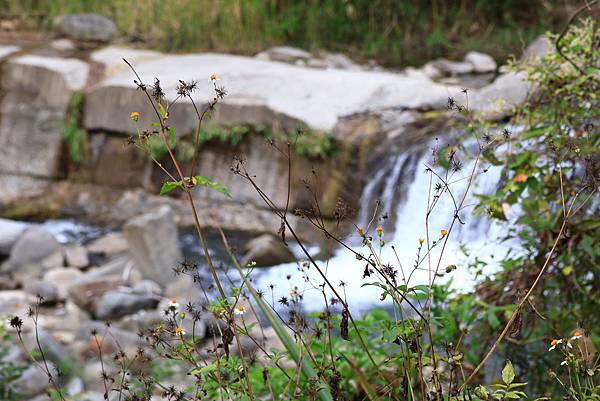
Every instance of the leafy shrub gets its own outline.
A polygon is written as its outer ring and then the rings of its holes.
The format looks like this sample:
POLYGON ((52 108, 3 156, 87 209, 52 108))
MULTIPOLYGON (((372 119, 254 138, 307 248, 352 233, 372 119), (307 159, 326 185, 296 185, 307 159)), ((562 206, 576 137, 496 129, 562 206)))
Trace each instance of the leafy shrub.
MULTIPOLYGON (((455 401, 527 399, 527 394, 541 393, 579 401, 600 399, 600 365, 595 348, 598 338, 598 222, 598 120, 598 34, 593 22, 585 21, 555 38, 559 50, 527 69, 538 93, 531 103, 521 108, 515 122, 520 128, 482 126, 476 121, 465 130, 478 144, 471 167, 463 177, 461 157, 469 157, 466 145, 435 150, 436 159, 425 170, 431 180, 425 218, 426 236, 415 243, 416 252, 412 266, 390 263, 382 258, 382 250, 391 248, 381 227, 357 227, 354 236, 361 248, 344 243, 345 233, 322 222, 317 203, 312 210, 295 210, 326 238, 337 243, 363 267, 364 286, 377 289, 387 310, 374 309, 358 317, 349 307, 345 283, 332 283, 326 272, 326 264, 314 260, 294 230, 286 210, 278 210, 239 160, 231 171, 254 186, 279 221, 282 242, 293 241, 303 250, 306 260, 298 265, 304 282, 290 286, 289 295, 275 299, 268 289, 255 289, 252 279, 254 263, 241 267, 222 231, 223 243, 230 257, 229 267, 240 277, 227 288, 213 263, 191 191, 201 185, 228 195, 226 188, 191 169, 186 173, 175 155, 176 141, 158 79, 152 87, 146 86, 136 74, 138 88, 146 94, 157 112, 154 135, 161 141, 175 170, 172 174, 160 165, 171 180, 164 183, 161 192, 182 191, 187 198, 211 276, 212 297, 205 292, 202 303, 182 306, 173 299, 165 309, 163 322, 138 334, 149 346, 134 353, 118 350, 112 358, 119 371, 110 376, 101 364, 106 398, 117 392, 122 399, 148 400, 157 393, 170 400, 253 399, 346 400, 451 400, 455 401), (502 257, 502 270, 472 293, 459 294, 448 284, 439 283, 438 277, 453 274, 457 265, 441 266, 442 256, 469 206, 467 195, 479 173, 487 171, 483 161, 501 167, 502 185, 494 194, 480 194, 479 211, 511 225, 506 239, 517 240, 522 250, 502 257), (429 228, 430 216, 438 212, 440 198, 451 197, 455 209, 447 227, 435 232, 429 228), (322 312, 312 314, 304 313, 304 295, 306 290, 317 290, 323 298, 322 312), (206 345, 193 332, 203 313, 209 313, 213 337, 206 345), (501 372, 480 372, 498 349, 509 358, 501 372), (162 383, 176 368, 184 371, 188 380, 180 388, 162 383), (428 284, 413 285, 410 278, 419 270, 428 272, 428 284), (270 328, 276 335, 278 345, 269 349, 262 332, 270 328), (158 360, 151 373, 136 373, 135 363, 146 364, 158 360), (454 190, 456 181, 468 182, 464 194, 458 197, 454 190), (241 343, 247 340, 259 351, 250 353, 241 343)), ((196 145, 215 139, 238 142, 249 132, 243 128, 232 133, 202 131, 202 119, 226 94, 217 84, 212 77, 216 97, 199 116, 196 145)), ((183 261, 176 272, 200 281, 196 265, 183 261)), ((197 84, 181 82, 178 93, 190 99, 197 84)), ((146 147, 147 136, 143 130, 129 142, 146 147)), ((91 334, 99 349, 110 331, 91 334)), ((450 100, 450 108, 469 116, 469 110, 450 100)), ((293 151, 278 148, 275 140, 270 142, 283 156, 292 159, 293 151)), ((54 381, 54 397, 67 400, 54 381)), ((20 339, 22 321, 11 319, 20 339)), ((485 265, 476 259, 471 267, 479 272, 485 265)), ((343 204, 334 214, 343 220, 343 204)))

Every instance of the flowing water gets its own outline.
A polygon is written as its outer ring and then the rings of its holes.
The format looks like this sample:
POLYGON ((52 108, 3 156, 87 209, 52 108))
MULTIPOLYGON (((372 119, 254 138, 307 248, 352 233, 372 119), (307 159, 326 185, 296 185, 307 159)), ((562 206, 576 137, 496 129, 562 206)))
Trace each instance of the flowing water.
MULTIPOLYGON (((503 229, 485 218, 472 215, 473 207, 476 202, 473 193, 491 193, 497 189, 499 177, 499 169, 480 164, 464 204, 471 205, 460 212, 461 223, 457 222, 450 229, 455 213, 455 202, 459 202, 467 188, 474 162, 466 163, 461 171, 449 175, 446 180, 450 185, 453 197, 446 192, 442 194, 428 220, 430 241, 439 240, 441 229, 450 231, 450 240, 443 250, 441 244, 433 249, 429 258, 413 272, 420 238, 426 238, 426 215, 428 207, 434 200, 432 187, 439 181, 426 170, 431 164, 431 147, 435 145, 431 143, 426 146, 421 145, 388 155, 383 167, 372 173, 372 178, 364 188, 356 224, 366 230, 368 235, 376 239, 375 226, 383 227, 386 244, 382 249, 375 245, 380 261, 393 265, 399 273, 399 279, 410 276, 409 285, 427 284, 431 278, 430 270, 444 272, 447 265, 457 265, 459 269, 434 279, 440 282, 452 279, 454 288, 465 290, 472 288, 475 283, 474 273, 467 268, 465 250, 473 250, 479 259, 489 264, 486 272, 493 272, 496 267, 494 261, 505 254, 510 245, 497 242, 503 229)), ((373 277, 362 278, 367 262, 358 260, 352 252, 339 247, 330 259, 317 262, 332 286, 347 297, 347 302, 354 311, 363 311, 380 304, 381 289, 363 284, 376 281, 373 277)), ((282 296, 288 296, 292 286, 297 285, 303 294, 305 310, 319 310, 323 308, 323 295, 317 288, 323 281, 319 273, 305 261, 255 269, 252 275, 256 287, 264 291, 268 298, 276 300, 282 296)), ((84 243, 103 234, 107 231, 70 220, 49 220, 43 224, 63 243, 84 243)), ((200 267, 201 279, 212 280, 197 255, 201 254, 195 235, 190 232, 182 232, 180 238, 180 245, 186 257, 196 257, 200 267)), ((208 243, 216 264, 228 265, 228 258, 216 233, 208 233, 208 243)), ((354 251, 367 255, 369 251, 362 245, 358 235, 354 234, 346 239, 354 251)), ((240 250, 248 239, 248 235, 232 233, 228 236, 231 243, 240 250)), ((289 244, 300 260, 306 259, 297 245, 289 244)), ((316 255, 319 248, 312 247, 309 252, 316 255)), ((236 274, 230 274, 234 281, 236 274)), ((326 296, 332 296, 329 289, 326 296)), ((420 259, 424 258, 423 250, 420 259)))
MULTIPOLYGON (((373 179, 365 186, 361 200, 361 207, 357 220, 357 225, 367 230, 367 234, 376 239, 375 226, 383 226, 385 243, 378 256, 383 263, 391 263, 401 276, 410 277, 409 285, 427 284, 430 279, 429 263, 425 262, 411 274, 416 258, 420 238, 426 238, 426 216, 428 207, 433 201, 433 187, 438 180, 425 170, 431 165, 430 147, 417 147, 396 155, 389 155, 385 168, 373 172, 373 179), (376 207, 380 209, 379 218, 373 218, 376 207)), ((497 267, 493 260, 507 253, 508 245, 497 242, 503 230, 484 217, 473 216, 473 207, 467 207, 459 213, 464 224, 455 222, 447 245, 442 253, 442 246, 436 246, 430 254, 432 271, 444 272, 447 265, 460 266, 450 274, 435 278, 438 282, 452 279, 454 287, 461 290, 472 289, 475 283, 475 273, 466 268, 467 257, 462 250, 474 250, 479 259, 488 263, 487 272, 493 272, 497 267)), ((380 296, 382 291, 378 287, 362 285, 377 280, 368 277, 363 279, 366 262, 357 260, 356 256, 348 250, 339 249, 329 261, 319 263, 330 282, 341 294, 345 294, 350 308, 360 311, 381 303, 380 296), (340 282, 346 283, 342 288, 340 282)), ((257 286, 266 290, 271 283, 276 284, 274 298, 287 295, 292 285, 298 285, 304 294, 304 307, 309 310, 322 309, 324 297, 316 287, 323 282, 318 272, 312 267, 285 264, 267 269, 262 269, 256 273, 257 286)), ((459 202, 467 188, 474 162, 465 163, 462 171, 450 174, 446 180, 449 184, 455 201, 448 193, 442 194, 428 220, 430 240, 439 240, 441 229, 450 230, 455 210, 454 202, 459 202)), ((463 205, 474 205, 476 201, 472 192, 488 194, 495 191, 498 185, 500 170, 484 165, 475 169, 476 175, 463 205)), ((356 234, 352 242, 354 251, 367 255, 369 252, 356 234)), ((425 256, 421 250, 421 260, 425 256)), ((378 244, 374 247, 379 252, 378 244)))

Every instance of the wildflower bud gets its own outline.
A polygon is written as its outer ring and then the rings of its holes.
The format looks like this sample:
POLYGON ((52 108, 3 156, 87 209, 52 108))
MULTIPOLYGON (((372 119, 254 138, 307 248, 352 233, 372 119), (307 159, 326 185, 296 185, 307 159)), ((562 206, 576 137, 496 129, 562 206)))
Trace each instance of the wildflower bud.
POLYGON ((423 245, 425 241, 423 238, 419 238, 419 240, 418 240, 420 245, 423 245))
POLYGON ((383 247, 385 245, 385 241, 382 239, 380 239, 379 242, 380 247, 383 247))
POLYGON ((513 181, 517 183, 521 183, 526 182, 528 177, 527 175, 523 173, 518 173, 513 179, 513 181))
POLYGON ((136 111, 134 111, 130 113, 130 116, 131 120, 135 121, 136 123, 139 119, 140 115, 140 113, 136 111))
POLYGON ((365 233, 364 235, 364 231, 361 227, 357 227, 356 230, 357 233, 362 237, 364 237, 365 233))
POLYGON ((376 230, 378 236, 381 237, 383 234, 383 228, 381 227, 377 227, 376 230))
POLYGON ((443 237, 447 235, 447 230, 443 229, 440 231, 441 236, 443 237))
POLYGON ((168 305, 169 309, 174 310, 178 309, 179 305, 179 304, 175 298, 174 298, 170 300, 168 305))

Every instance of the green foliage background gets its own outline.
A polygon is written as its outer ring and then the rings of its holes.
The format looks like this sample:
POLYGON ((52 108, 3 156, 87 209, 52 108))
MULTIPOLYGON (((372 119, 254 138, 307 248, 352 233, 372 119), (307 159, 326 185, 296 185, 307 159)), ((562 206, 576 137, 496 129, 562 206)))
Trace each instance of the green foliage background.
POLYGON ((469 50, 485 51, 502 60, 511 54, 518 54, 526 44, 544 31, 557 29, 574 8, 581 5, 581 1, 537 0, 522 1, 514 0, 492 1, 488 0, 434 1, 406 0, 143 0, 134 1, 124 0, 0 0, 1 14, 25 20, 31 28, 50 28, 54 17, 65 13, 96 12, 112 18, 126 38, 169 51, 188 51, 211 50, 248 54, 257 52, 273 45, 284 44, 298 46, 312 50, 323 49, 347 53, 361 60, 373 58, 385 65, 411 65, 421 63, 438 56, 460 58, 469 50))

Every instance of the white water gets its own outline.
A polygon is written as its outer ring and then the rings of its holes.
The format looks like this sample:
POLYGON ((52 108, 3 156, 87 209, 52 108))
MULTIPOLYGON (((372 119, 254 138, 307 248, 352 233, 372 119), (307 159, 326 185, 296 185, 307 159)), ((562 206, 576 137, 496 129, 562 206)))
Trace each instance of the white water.
MULTIPOLYGON (((430 165, 430 152, 425 149, 405 149, 401 154, 390 156, 386 167, 374 172, 373 177, 364 188, 357 223, 366 230, 368 222, 372 219, 375 204, 380 201, 382 213, 390 215, 388 220, 375 220, 366 233, 376 239, 375 226, 380 225, 385 228, 384 238, 386 243, 378 256, 385 263, 391 263, 399 273, 398 279, 401 284, 402 270, 408 277, 415 262, 419 238, 426 238, 426 213, 433 191, 429 189, 438 181, 426 171, 426 166, 430 165), (403 268, 399 268, 396 252, 403 268), (392 251, 391 244, 395 247, 396 253, 392 251)), ((455 264, 459 267, 450 274, 436 279, 438 283, 452 279, 454 288, 461 290, 470 290, 475 284, 474 273, 467 268, 467 258, 461 249, 462 244, 482 261, 489 263, 485 273, 492 273, 497 267, 493 258, 500 259, 508 250, 510 245, 497 243, 504 230, 484 217, 472 216, 472 207, 465 208, 460 215, 465 224, 456 223, 450 230, 455 210, 453 200, 447 193, 442 195, 429 219, 429 235, 431 241, 439 239, 441 229, 450 231, 450 238, 441 258, 441 246, 435 247, 431 253, 431 270, 444 272, 447 265, 455 264)), ((318 261, 319 265, 329 281, 342 295, 345 291, 348 303, 354 311, 363 311, 380 304, 381 289, 372 286, 362 287, 365 283, 377 281, 375 277, 363 279, 366 262, 357 260, 353 253, 344 249, 340 249, 327 261, 318 261), (347 284, 343 289, 338 286, 342 280, 347 284)), ((266 268, 256 269, 252 275, 256 287, 264 291, 267 299, 271 299, 270 283, 275 285, 273 296, 275 300, 282 296, 288 296, 292 285, 298 285, 304 297, 304 308, 309 311, 323 310, 323 298, 321 292, 315 288, 324 281, 315 269, 306 263, 290 263, 266 268)), ((77 242, 81 243, 102 234, 104 230, 69 220, 50 220, 42 224, 48 229, 63 243, 77 242)), ((469 206, 477 203, 472 193, 489 194, 497 189, 500 169, 490 167, 486 174, 481 171, 490 166, 478 166, 475 180, 464 203, 469 206)), ((451 185, 452 192, 457 203, 462 198, 474 163, 466 163, 462 171, 450 175, 447 180, 451 185)), ((410 277, 409 285, 428 284, 430 279, 429 263, 425 262, 410 277)), ((367 255, 368 251, 361 243, 359 236, 355 234, 345 241, 353 244, 354 251, 367 255)), ((291 244, 298 257, 303 258, 299 247, 291 244)), ((195 244, 183 242, 184 248, 195 244)), ((425 246, 421 252, 421 259, 425 253, 425 246)), ((311 248, 311 254, 316 253, 317 249, 311 248)), ((328 289, 328 297, 332 295, 328 289)))
MULTIPOLYGON (((428 205, 432 202, 433 190, 429 190, 438 180, 425 170, 429 164, 430 151, 419 157, 408 157, 415 152, 407 151, 390 159, 389 168, 376 172, 372 181, 365 187, 361 201, 362 205, 358 220, 364 226, 372 217, 370 208, 378 199, 395 214, 392 233, 386 231, 386 244, 381 250, 380 258, 383 263, 391 263, 398 271, 400 284, 402 275, 396 256, 390 245, 394 245, 405 275, 409 275, 415 262, 420 237, 426 238, 426 216, 428 205), (399 187, 408 188, 408 194, 397 197, 399 187), (385 181, 381 193, 376 193, 382 182, 385 181), (402 177, 408 178, 410 182, 403 182, 402 177), (404 174, 404 170, 415 173, 404 174)), ((442 195, 428 221, 430 241, 439 239, 441 229, 450 231, 450 238, 442 254, 440 245, 431 250, 431 270, 443 273, 448 265, 454 264, 459 267, 451 273, 437 278, 435 282, 443 282, 452 279, 454 288, 461 290, 470 290, 475 284, 474 272, 470 272, 467 267, 467 258, 461 250, 461 243, 481 260, 490 263, 485 272, 492 273, 497 267, 494 262, 494 255, 498 259, 508 251, 508 245, 497 243, 502 228, 486 219, 473 216, 473 207, 467 207, 459 214, 465 225, 456 221, 450 229, 456 207, 448 193, 442 195)), ((380 303, 381 289, 372 286, 362 287, 365 283, 377 281, 375 277, 363 279, 366 262, 357 260, 353 253, 344 249, 339 249, 329 261, 318 262, 330 282, 342 295, 345 291, 348 303, 352 309, 362 311, 380 303), (342 280, 347 284, 343 289, 338 286, 342 280)), ((300 268, 298 264, 290 263, 254 272, 256 286, 270 295, 269 284, 275 284, 274 297, 287 296, 293 284, 299 286, 304 298, 304 307, 308 310, 320 310, 323 306, 323 295, 315 287, 324 282, 314 267, 300 268)), ((485 174, 478 165, 475 181, 467 195, 464 205, 473 205, 477 202, 472 192, 488 194, 496 190, 499 178, 499 169, 489 168, 485 174)), ((457 203, 463 197, 473 165, 467 162, 461 172, 450 174, 447 180, 457 203)), ((429 284, 430 274, 427 262, 412 274, 408 285, 429 284)), ((353 246, 355 251, 368 255, 369 251, 363 246, 353 246)), ((376 239, 375 227, 371 226, 367 234, 376 239)), ((361 244, 356 233, 353 243, 361 244)), ((425 253, 425 246, 421 252, 421 259, 425 253)), ((380 247, 374 245, 378 253, 380 247)))

